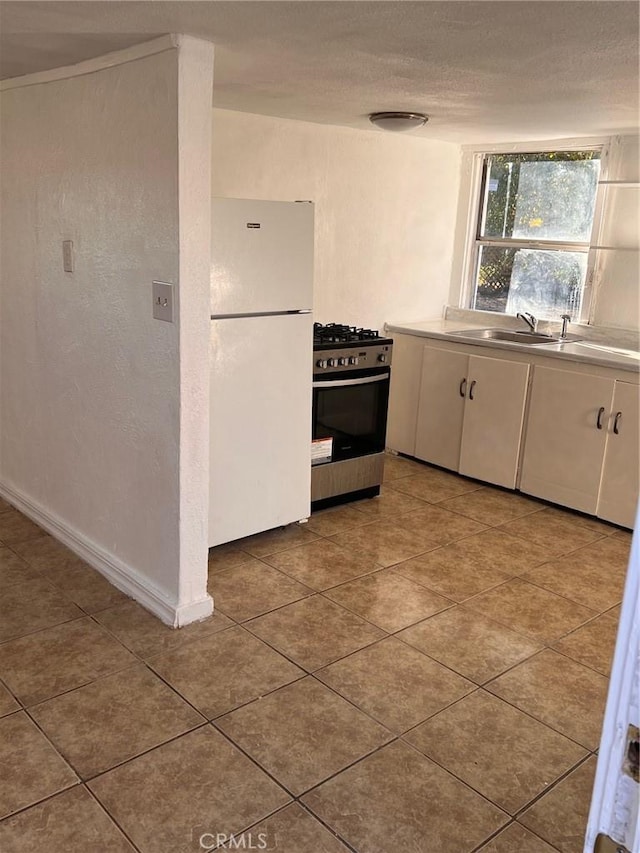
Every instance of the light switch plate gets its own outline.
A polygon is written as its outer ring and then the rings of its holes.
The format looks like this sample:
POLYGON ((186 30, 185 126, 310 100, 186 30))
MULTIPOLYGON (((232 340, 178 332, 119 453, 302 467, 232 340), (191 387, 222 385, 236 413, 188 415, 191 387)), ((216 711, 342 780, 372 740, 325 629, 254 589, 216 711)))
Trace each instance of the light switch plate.
POLYGON ((73 241, 69 240, 62 241, 63 269, 66 272, 74 272, 73 246, 73 241))
POLYGON ((173 284, 160 281, 153 281, 152 285, 153 303, 153 318, 169 322, 173 322, 173 284))

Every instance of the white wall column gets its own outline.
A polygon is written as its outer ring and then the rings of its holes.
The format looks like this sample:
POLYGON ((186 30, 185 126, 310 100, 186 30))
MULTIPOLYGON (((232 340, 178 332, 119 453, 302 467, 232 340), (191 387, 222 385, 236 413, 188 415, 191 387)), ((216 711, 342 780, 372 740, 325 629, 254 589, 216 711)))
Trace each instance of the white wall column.
POLYGON ((0 403, 0 493, 168 624, 178 625, 209 615, 213 605, 206 591, 209 279, 210 139, 213 45, 193 39, 168 36, 70 67, 5 81, 0 86, 1 132, 0 403), (176 293, 173 323, 152 318, 152 280, 171 282, 176 293), (63 269, 62 241, 73 240, 73 272, 63 269))
POLYGON ((207 593, 209 470, 209 386, 211 199, 211 142, 214 45, 208 42, 181 35, 178 41, 178 168, 180 264, 179 269, 180 403, 180 563, 176 625, 182 625, 211 614, 213 604, 207 593))

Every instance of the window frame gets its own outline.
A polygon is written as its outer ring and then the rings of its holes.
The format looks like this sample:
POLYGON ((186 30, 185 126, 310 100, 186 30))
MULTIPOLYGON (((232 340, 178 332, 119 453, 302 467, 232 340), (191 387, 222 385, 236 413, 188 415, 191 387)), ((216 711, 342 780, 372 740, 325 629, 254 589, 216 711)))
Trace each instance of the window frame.
POLYGON ((602 183, 607 179, 611 138, 586 138, 560 141, 534 142, 492 146, 465 146, 463 151, 472 156, 469 181, 468 208, 465 247, 462 270, 459 305, 462 309, 498 316, 513 316, 500 312, 488 312, 473 307, 478 268, 482 246, 487 245, 508 248, 550 249, 560 251, 579 251, 587 254, 587 266, 581 301, 580 316, 572 318, 574 323, 588 324, 592 320, 594 305, 594 282, 597 265, 596 248, 602 225, 603 201, 602 183), (484 238, 480 236, 487 191, 487 171, 484 167, 485 159, 495 154, 530 154, 580 150, 599 150, 601 164, 595 201, 592 228, 588 243, 555 241, 550 240, 540 241, 506 238, 484 238))

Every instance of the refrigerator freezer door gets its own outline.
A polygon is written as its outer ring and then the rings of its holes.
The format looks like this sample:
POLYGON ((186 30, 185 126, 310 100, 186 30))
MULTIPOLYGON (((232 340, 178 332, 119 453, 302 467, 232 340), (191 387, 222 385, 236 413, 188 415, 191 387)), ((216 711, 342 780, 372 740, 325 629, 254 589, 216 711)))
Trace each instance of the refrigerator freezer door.
POLYGON ((211 324, 210 473, 209 546, 217 545, 308 517, 310 510, 310 485, 312 318, 308 313, 296 315, 213 320, 211 324))
POLYGON ((313 273, 314 208, 311 203, 214 198, 212 202, 211 289, 211 315, 248 314, 312 309, 313 273))

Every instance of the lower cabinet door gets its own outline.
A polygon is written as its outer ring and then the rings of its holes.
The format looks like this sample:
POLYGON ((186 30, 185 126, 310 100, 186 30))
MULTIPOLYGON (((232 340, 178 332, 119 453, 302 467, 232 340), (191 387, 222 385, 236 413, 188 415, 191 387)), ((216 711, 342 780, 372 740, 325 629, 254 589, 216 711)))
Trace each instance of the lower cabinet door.
POLYGON ((529 364, 499 359, 471 356, 469 363, 459 468, 461 474, 513 489, 516 484, 529 372, 529 364))
POLYGON ((596 514, 607 432, 607 419, 612 404, 614 381, 603 377, 535 366, 534 370, 527 423, 520 486, 520 491, 591 514, 596 514))
POLYGON ((420 459, 456 471, 458 470, 465 398, 465 390, 469 357, 465 354, 424 346, 415 445, 415 456, 420 459))
POLYGON ((418 406, 423 358, 424 338, 408 335, 394 334, 393 358, 391 376, 386 443, 387 447, 400 453, 415 456, 415 446, 418 406))
POLYGON ((636 509, 638 500, 640 460, 639 456, 640 436, 639 432, 640 386, 616 381, 614 389, 613 405, 609 419, 603 469, 597 511, 598 517, 611 522, 632 528, 634 524, 636 509))

